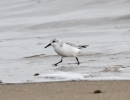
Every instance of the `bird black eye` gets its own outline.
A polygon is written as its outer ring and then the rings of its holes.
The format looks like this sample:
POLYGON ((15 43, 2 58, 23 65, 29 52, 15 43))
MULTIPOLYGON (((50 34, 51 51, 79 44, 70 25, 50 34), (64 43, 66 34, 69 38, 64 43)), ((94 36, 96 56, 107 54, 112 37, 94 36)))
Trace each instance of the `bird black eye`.
POLYGON ((55 42, 54 40, 53 43, 55 42))

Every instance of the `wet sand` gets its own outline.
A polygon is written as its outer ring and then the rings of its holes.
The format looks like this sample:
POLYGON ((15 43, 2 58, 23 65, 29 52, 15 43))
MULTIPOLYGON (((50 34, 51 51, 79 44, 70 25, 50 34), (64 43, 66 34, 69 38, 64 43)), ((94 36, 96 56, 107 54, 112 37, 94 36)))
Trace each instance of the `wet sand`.
POLYGON ((130 81, 90 81, 74 81, 70 82, 58 82, 40 83, 36 83, 18 84, 10 84, 0 85, 0 100, 128 100, 130 97, 129 92, 130 94, 130 81), (97 91, 96 92, 96 93, 93 92, 97 91))

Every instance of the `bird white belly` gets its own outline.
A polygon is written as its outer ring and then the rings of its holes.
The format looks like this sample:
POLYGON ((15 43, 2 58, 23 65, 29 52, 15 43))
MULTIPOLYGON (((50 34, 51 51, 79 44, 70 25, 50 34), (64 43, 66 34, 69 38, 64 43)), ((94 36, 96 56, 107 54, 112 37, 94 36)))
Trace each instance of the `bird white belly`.
POLYGON ((79 49, 78 48, 72 47, 68 45, 64 44, 63 46, 56 46, 54 49, 57 54, 63 57, 76 57, 77 53, 78 55, 79 49))

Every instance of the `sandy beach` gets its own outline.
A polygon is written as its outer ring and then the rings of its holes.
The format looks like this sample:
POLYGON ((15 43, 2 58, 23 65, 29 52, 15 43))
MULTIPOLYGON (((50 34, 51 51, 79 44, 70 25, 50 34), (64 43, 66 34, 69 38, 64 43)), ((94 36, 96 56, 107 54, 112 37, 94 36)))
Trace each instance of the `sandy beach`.
POLYGON ((56 82, 38 83, 19 84, 12 84, 0 85, 0 100, 128 100, 130 97, 129 92, 130 94, 130 81, 74 81, 70 82, 56 82), (102 93, 93 93, 98 90, 98 91, 102 93))

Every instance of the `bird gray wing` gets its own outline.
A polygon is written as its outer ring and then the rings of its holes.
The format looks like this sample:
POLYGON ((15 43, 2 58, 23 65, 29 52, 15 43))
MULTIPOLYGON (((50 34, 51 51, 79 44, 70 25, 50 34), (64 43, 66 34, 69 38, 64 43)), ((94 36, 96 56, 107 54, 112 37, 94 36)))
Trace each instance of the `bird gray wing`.
POLYGON ((90 45, 78 45, 78 46, 75 44, 68 42, 66 42, 64 43, 73 47, 75 47, 79 49, 85 48, 89 46, 90 45))
POLYGON ((79 45, 78 48, 80 49, 88 47, 90 45, 79 45))
POLYGON ((79 47, 75 44, 69 42, 65 42, 65 44, 70 45, 70 46, 78 48, 79 47))

